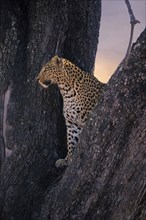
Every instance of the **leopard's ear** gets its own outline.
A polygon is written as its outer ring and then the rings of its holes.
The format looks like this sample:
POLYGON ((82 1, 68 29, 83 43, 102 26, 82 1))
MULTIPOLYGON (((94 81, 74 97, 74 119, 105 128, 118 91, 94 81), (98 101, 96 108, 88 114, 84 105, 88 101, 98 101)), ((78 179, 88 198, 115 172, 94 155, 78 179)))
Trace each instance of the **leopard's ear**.
POLYGON ((56 54, 53 58, 53 61, 56 66, 60 68, 63 68, 63 65, 62 58, 59 58, 56 54))

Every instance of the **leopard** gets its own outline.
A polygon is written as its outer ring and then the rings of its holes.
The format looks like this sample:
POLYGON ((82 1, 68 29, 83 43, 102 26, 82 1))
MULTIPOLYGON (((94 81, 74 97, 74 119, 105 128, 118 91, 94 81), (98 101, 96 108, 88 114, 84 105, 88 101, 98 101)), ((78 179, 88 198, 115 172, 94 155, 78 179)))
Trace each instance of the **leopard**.
POLYGON ((51 58, 49 62, 43 66, 39 73, 37 77, 38 82, 42 87, 46 89, 52 84, 56 84, 58 87, 63 98, 63 112, 66 124, 67 132, 67 154, 65 158, 58 159, 55 164, 56 168, 67 166, 71 163, 72 159, 72 155, 77 146, 79 139, 80 135, 89 115, 95 106, 98 102, 100 97, 103 92, 103 90, 105 83, 100 82, 95 76, 88 73, 82 70, 70 61, 64 58, 63 58, 56 55, 51 58))

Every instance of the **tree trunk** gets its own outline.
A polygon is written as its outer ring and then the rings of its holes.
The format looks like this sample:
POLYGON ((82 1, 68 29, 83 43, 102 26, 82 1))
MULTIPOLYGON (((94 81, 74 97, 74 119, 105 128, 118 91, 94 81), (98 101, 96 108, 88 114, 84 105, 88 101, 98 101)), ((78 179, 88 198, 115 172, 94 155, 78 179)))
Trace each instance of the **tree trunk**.
POLYGON ((78 148, 73 157, 73 162, 66 170, 61 181, 56 184, 51 190, 46 191, 46 195, 41 214, 37 219, 50 220, 78 219, 87 220, 142 220, 146 219, 145 205, 146 199, 146 184, 145 180, 146 174, 146 163, 145 158, 146 154, 145 150, 146 144, 146 28, 137 41, 133 46, 129 61, 126 68, 120 69, 113 75, 106 87, 104 93, 82 132, 78 148))
POLYGON ((69 59, 85 71, 92 72, 97 48, 99 29, 101 4, 99 0, 83 0, 79 1, 63 0, 59 1, 55 0, 50 1, 44 0, 25 0, 21 1, 17 0, 1 0, 1 35, 0 66, 1 70, 0 81, 0 150, 1 180, 0 208, 1 212, 0 219, 5 220, 13 219, 18 220, 36 219, 40 214, 41 206, 47 191, 52 189, 61 178, 65 171, 64 169, 55 169, 55 160, 66 155, 66 131, 64 119, 62 112, 62 99, 57 87, 53 86, 47 91, 43 90, 35 81, 35 77, 38 73, 42 65, 47 62, 50 58, 56 54, 69 59))

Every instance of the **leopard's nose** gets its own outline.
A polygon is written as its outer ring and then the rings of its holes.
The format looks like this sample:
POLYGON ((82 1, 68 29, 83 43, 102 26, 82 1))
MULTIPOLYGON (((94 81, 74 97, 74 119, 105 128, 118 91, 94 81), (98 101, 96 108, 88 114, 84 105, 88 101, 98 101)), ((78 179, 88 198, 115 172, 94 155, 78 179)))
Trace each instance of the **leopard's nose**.
POLYGON ((35 76, 35 81, 38 81, 40 77, 38 75, 36 78, 35 76))
POLYGON ((50 85, 51 84, 51 80, 45 80, 44 83, 46 86, 50 85))

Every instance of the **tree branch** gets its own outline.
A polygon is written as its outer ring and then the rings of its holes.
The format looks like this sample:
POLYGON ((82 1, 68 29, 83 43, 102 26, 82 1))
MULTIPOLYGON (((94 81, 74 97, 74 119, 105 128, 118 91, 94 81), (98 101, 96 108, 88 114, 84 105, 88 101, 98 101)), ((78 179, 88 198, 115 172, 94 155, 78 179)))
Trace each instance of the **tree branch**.
POLYGON ((126 54, 124 60, 124 64, 126 64, 129 58, 130 53, 131 49, 132 43, 134 32, 134 28, 137 23, 140 23, 140 21, 136 19, 133 13, 129 0, 125 0, 125 2, 127 6, 129 15, 130 15, 130 19, 131 29, 129 42, 126 54))

